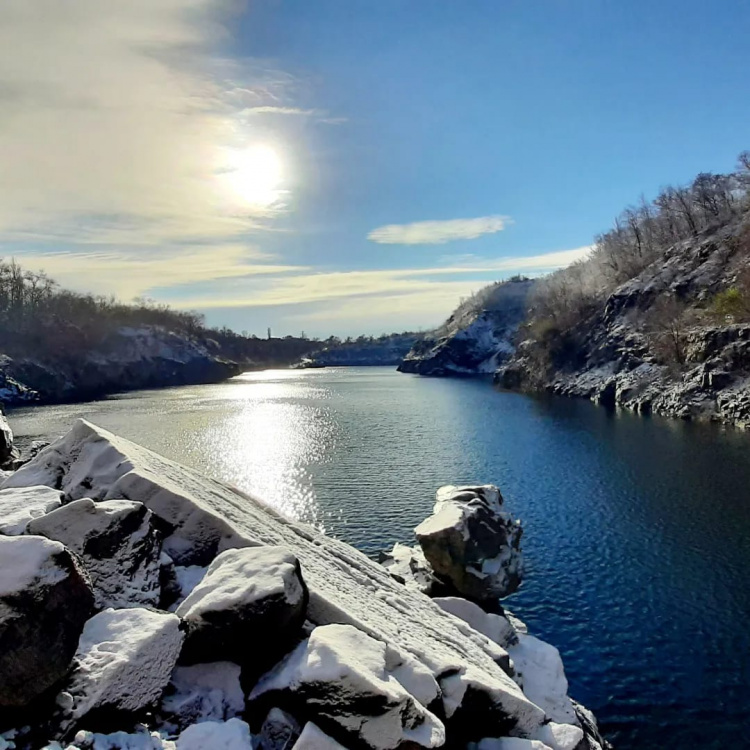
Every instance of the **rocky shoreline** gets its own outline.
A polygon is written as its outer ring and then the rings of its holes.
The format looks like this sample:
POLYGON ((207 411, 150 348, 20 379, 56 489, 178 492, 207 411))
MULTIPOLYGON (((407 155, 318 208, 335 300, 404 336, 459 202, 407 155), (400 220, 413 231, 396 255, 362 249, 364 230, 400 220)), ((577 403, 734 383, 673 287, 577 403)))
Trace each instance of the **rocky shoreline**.
POLYGON ((485 750, 599 750, 607 747, 590 713, 570 699, 559 652, 530 635, 521 621, 503 608, 498 599, 516 589, 522 577, 521 529, 504 507, 499 490, 491 486, 441 488, 433 514, 416 528, 417 547, 395 546, 380 565, 344 543, 279 515, 260 501, 81 420, 66 435, 2 480, 0 493, 0 749, 133 750, 218 748, 276 750, 382 750, 451 747, 485 750))

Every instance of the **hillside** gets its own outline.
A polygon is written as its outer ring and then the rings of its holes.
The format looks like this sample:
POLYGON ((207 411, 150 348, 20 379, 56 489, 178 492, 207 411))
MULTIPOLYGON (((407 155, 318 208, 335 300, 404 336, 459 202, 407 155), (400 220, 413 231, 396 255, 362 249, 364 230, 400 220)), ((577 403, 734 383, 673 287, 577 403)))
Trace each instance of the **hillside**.
POLYGON ((399 364, 422 335, 411 332, 399 333, 385 334, 377 337, 363 336, 342 341, 334 337, 323 342, 323 348, 307 354, 296 367, 307 368, 334 366, 395 366, 399 364))
POLYGON ((444 324, 433 332, 424 335, 410 350, 398 369, 403 372, 435 376, 453 375, 490 374, 513 352, 513 338, 526 313, 528 297, 535 284, 532 280, 519 277, 503 282, 499 282, 486 287, 463 302, 444 324))
MULTIPOLYGON (((528 298, 524 318, 513 339, 511 352, 497 370, 494 380, 503 387, 550 392, 588 398, 603 404, 682 418, 712 420, 750 426, 750 155, 742 154, 737 171, 726 175, 700 174, 689 186, 664 188, 654 201, 625 209, 611 230, 597 237, 590 257, 538 280, 528 298)), ((483 337, 468 322, 452 333, 452 341, 461 341, 461 347, 482 347, 483 337)), ((485 372, 483 365, 471 371, 485 372)))
POLYGON ((262 339, 240 335, 228 329, 214 329, 206 326, 202 315, 193 311, 181 311, 146 301, 124 304, 112 298, 75 293, 61 288, 44 274, 30 272, 13 261, 0 263, 0 403, 9 404, 36 401, 81 400, 123 390, 220 381, 249 368, 288 365, 317 344, 308 340, 289 337, 282 339, 262 339))

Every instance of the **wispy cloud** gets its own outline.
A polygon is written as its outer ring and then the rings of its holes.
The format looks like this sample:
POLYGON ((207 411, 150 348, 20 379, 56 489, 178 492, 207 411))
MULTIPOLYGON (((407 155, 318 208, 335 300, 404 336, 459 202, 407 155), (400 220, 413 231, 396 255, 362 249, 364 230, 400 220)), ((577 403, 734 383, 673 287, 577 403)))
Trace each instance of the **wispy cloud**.
POLYGON ((265 114, 299 116, 312 116, 318 114, 318 111, 314 109, 305 109, 289 107, 265 105, 263 106, 250 107, 243 110, 242 114, 249 115, 261 115, 265 114))
MULTIPOLYGON (((240 116, 248 101, 235 95, 236 90, 251 91, 244 68, 217 55, 217 44, 227 32, 223 25, 237 6, 234 0, 134 0, 119 3, 94 0, 4 0, 0 7, 0 239, 32 238, 65 241, 156 243, 232 239, 258 227, 273 212, 250 204, 223 188, 216 178, 225 150, 252 143, 257 134, 240 116)), ((263 92, 256 96, 262 110, 263 92)))
POLYGON ((368 235, 368 239, 380 244, 400 244, 407 245, 430 244, 444 244, 451 241, 475 239, 483 235, 502 231, 512 220, 506 216, 495 215, 490 216, 462 219, 423 221, 406 224, 394 224, 382 226, 371 231, 368 235))
POLYGON ((222 284, 220 293, 211 289, 204 289, 198 294, 192 295, 185 289, 185 296, 176 304, 205 308, 247 307, 293 305, 347 299, 366 301, 362 309, 376 311, 374 298, 399 298, 402 305, 407 302, 406 298, 423 309, 427 299, 439 299, 454 306, 459 296, 475 291, 493 280, 519 273, 536 275, 568 265, 586 256, 592 248, 586 247, 531 256, 488 260, 478 263, 417 268, 293 273, 259 280, 247 277, 231 278, 222 284))

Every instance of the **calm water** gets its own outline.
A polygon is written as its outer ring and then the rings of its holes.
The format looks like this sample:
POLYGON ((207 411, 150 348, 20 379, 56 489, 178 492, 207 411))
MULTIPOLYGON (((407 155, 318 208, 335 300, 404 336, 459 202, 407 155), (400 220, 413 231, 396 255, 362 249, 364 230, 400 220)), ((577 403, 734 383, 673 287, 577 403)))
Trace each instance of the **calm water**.
POLYGON ((11 421, 19 438, 56 437, 80 416, 267 499, 287 513, 318 524, 370 554, 399 541, 412 542, 412 528, 430 512, 435 488, 444 483, 491 482, 500 485, 510 510, 524 521, 528 572, 521 591, 508 602, 538 635, 556 644, 563 653, 572 695, 592 708, 619 750, 654 748, 750 748, 750 434, 625 415, 614 416, 588 403, 561 399, 537 399, 497 392, 483 382, 423 379, 375 368, 252 373, 225 384, 135 393, 94 403, 15 410, 11 421))

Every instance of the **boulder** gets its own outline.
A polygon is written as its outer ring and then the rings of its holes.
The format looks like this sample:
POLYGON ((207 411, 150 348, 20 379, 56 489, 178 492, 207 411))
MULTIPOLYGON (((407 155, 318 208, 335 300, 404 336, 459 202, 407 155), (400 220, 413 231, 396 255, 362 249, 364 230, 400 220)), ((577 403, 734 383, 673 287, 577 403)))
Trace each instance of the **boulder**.
POLYGON ((0 537, 0 707, 21 707, 51 688, 65 676, 71 664, 84 624, 93 612, 94 597, 85 573, 74 557, 62 544, 34 536, 0 537))
POLYGON ((25 533, 28 523, 33 519, 41 516, 60 507, 62 503, 63 492, 44 486, 33 486, 31 487, 13 488, 0 490, 0 534, 11 535, 16 535, 25 533))
POLYGON ((305 726, 296 742, 292 747, 292 750, 347 750, 342 745, 326 734, 310 721, 305 726))
POLYGON ((181 661, 192 663, 228 659, 255 666, 265 661, 267 666, 293 646, 303 623, 308 600, 307 588, 302 578, 298 560, 288 549, 276 546, 226 550, 216 558, 201 581, 177 609, 177 614, 183 619, 187 633, 181 661))
MULTIPOLYGON (((147 727, 141 725, 133 732, 118 731, 106 734, 87 731, 83 730, 76 733, 73 744, 65 746, 63 750, 174 750, 176 746, 174 742, 165 739, 157 732, 149 731, 147 727)), ((63 746, 57 743, 51 743, 41 750, 62 750, 63 746)))
POLYGON ((272 708, 264 721, 258 737, 258 750, 287 750, 292 747, 301 734, 301 728, 299 722, 290 714, 278 708, 272 708))
POLYGON ((404 544, 396 543, 390 552, 380 552, 379 561, 394 579, 415 590, 430 596, 435 594, 441 587, 423 553, 419 547, 410 547, 404 544))
POLYGON ((241 669, 239 665, 229 662, 216 662, 189 666, 179 666, 174 669, 159 708, 162 726, 169 726, 170 733, 174 733, 196 723, 204 721, 225 721, 241 714, 245 707, 245 698, 240 682, 241 669))
POLYGON ((513 625, 504 614, 487 613, 475 603, 458 597, 437 597, 432 600, 443 610, 461 619, 474 629, 486 636, 492 641, 505 648, 518 641, 518 636, 513 625))
POLYGON ((85 724, 88 729, 98 730, 100 725, 108 725, 113 717, 137 714, 158 701, 167 685, 176 663, 183 641, 179 618, 173 614, 158 612, 140 608, 119 609, 107 609, 91 618, 84 627, 75 656, 75 668, 58 699, 62 714, 60 722, 63 733, 72 727, 85 724))
POLYGON ((553 721, 566 724, 578 724, 578 720, 571 700, 568 696, 568 685, 559 651, 554 646, 528 634, 519 633, 515 643, 508 646, 507 650, 512 660, 517 680, 528 698, 543 709, 553 721))
POLYGON ((14 464, 19 455, 14 446, 13 432, 4 414, 0 410, 0 468, 14 468, 14 464))
POLYGON ((391 750, 405 746, 429 748, 442 746, 446 741, 444 724, 410 693, 403 682, 420 694, 423 699, 436 698, 439 692, 433 679, 431 687, 424 680, 430 677, 426 669, 416 674, 409 668, 414 664, 397 661, 384 643, 349 625, 329 625, 315 628, 310 636, 260 680, 248 697, 252 707, 279 706, 304 719, 313 720, 326 732, 339 741, 374 750, 391 750))
POLYGON ((176 750, 253 750, 253 746, 249 726, 239 719, 233 718, 226 722, 219 722, 209 721, 193 725, 181 733, 176 743, 176 750))
POLYGON ((516 590, 521 582, 522 558, 520 550, 521 526, 502 510, 502 497, 496 486, 486 485, 475 487, 462 487, 446 486, 438 490, 433 513, 415 529, 417 538, 427 560, 437 576, 448 584, 461 596, 480 602, 490 604, 516 590))
POLYGON ((142 503, 119 499, 98 502, 85 498, 73 502, 32 521, 27 526, 28 533, 41 535, 61 542, 81 556, 92 581, 98 607, 157 606, 160 596, 160 544, 158 534, 151 524, 151 513, 142 503))

